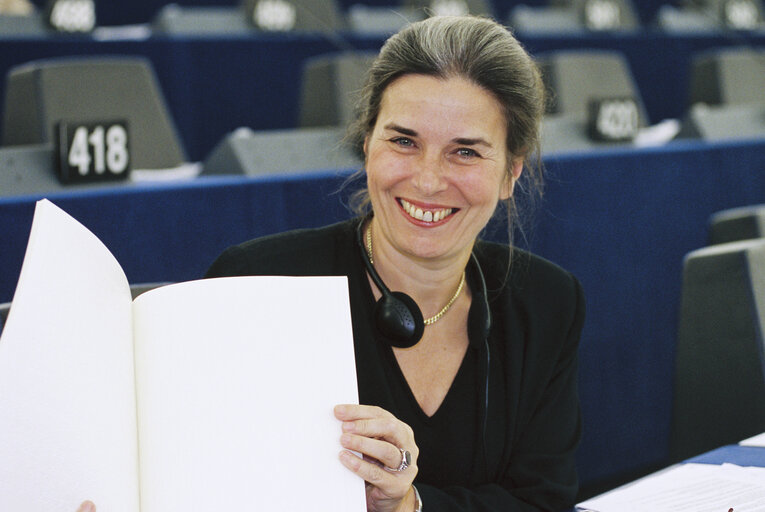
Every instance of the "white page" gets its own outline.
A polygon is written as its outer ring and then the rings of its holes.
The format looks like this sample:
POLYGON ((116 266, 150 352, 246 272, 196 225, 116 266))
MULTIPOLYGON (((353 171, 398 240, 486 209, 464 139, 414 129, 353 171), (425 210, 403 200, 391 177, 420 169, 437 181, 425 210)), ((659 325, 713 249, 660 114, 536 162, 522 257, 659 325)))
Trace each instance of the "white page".
POLYGON ((590 510, 600 512, 726 512, 731 508, 736 512, 765 512, 765 468, 753 467, 741 467, 728 464, 720 465, 688 463, 680 465, 644 478, 634 483, 576 505, 578 510, 590 510))
POLYGON ((330 510, 337 512, 365 510, 364 483, 339 462, 341 428, 332 411, 337 403, 358 403, 357 387, 347 283, 345 277, 240 277, 198 281, 162 287, 140 296, 134 304, 142 512, 174 512, 222 510, 330 510))
POLYGON ((748 446, 765 447, 765 432, 760 434, 752 437, 741 441, 739 444, 743 446, 748 446))
POLYGON ((118 263, 100 241, 75 220, 50 202, 38 201, 29 243, 7 324, 0 340, 0 511, 39 512, 74 512, 85 498, 94 500, 104 512, 134 512, 138 511, 136 417, 135 410, 130 293, 128 283, 118 263))

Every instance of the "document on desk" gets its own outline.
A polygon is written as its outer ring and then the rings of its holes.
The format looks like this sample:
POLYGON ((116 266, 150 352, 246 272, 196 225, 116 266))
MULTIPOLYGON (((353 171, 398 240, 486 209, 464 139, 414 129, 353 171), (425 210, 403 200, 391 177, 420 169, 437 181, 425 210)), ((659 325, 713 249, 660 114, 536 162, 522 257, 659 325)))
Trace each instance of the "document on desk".
POLYGON ((727 512, 732 509, 736 512, 765 512, 765 468, 753 467, 742 467, 729 464, 718 465, 689 463, 677 466, 644 478, 579 504, 576 508, 580 511, 609 512, 671 512, 727 512))
POLYGON ((738 445, 744 446, 748 446, 765 447, 765 432, 760 434, 752 437, 741 441, 738 445))

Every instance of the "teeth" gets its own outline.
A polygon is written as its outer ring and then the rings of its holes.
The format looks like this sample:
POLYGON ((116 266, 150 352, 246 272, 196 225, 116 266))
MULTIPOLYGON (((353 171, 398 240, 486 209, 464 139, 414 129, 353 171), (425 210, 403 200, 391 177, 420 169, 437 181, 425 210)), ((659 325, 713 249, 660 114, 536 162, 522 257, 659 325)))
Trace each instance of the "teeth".
POLYGON ((423 210, 402 199, 400 202, 404 210, 413 218, 427 222, 437 222, 445 218, 454 211, 450 208, 437 210, 433 211, 423 210))

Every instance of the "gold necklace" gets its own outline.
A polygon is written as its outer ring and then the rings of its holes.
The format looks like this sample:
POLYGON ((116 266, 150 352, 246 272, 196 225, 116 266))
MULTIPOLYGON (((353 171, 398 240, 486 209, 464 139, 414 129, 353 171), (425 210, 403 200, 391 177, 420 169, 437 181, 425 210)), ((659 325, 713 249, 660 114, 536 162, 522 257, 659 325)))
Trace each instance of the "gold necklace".
MULTIPOLYGON (((424 320, 424 325, 431 325, 438 321, 450 308, 459 296, 464 286, 466 276, 464 271, 463 271, 460 282, 454 294, 443 308, 435 315, 424 320)), ((372 227, 371 220, 367 229, 365 237, 366 241, 366 249, 369 260, 371 264, 374 264, 372 248, 372 227)))

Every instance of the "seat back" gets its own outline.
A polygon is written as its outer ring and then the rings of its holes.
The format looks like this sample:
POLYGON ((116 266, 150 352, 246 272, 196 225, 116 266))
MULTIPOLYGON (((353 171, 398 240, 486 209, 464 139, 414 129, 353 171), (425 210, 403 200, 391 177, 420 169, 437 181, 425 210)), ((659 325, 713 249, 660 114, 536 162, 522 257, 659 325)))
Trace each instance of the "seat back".
POLYGON ((11 69, 7 77, 2 130, 2 144, 6 146, 37 144, 53 144, 55 140, 55 126, 59 121, 84 122, 115 120, 126 120, 130 131, 131 166, 135 169, 152 169, 176 167, 187 160, 151 65, 147 59, 130 57, 93 57, 89 58, 65 58, 36 61, 11 69))
POLYGON ((344 128, 326 127, 286 130, 278 130, 254 132, 248 128, 240 128, 229 134, 214 148, 203 164, 202 173, 206 175, 229 174, 257 175, 357 168, 361 167, 361 160, 342 141, 345 132, 344 128))
POLYGON ((640 92, 632 75, 628 61, 620 52, 603 50, 561 50, 540 55, 538 59, 546 86, 553 93, 548 112, 552 114, 575 114, 583 116, 587 115, 590 101, 594 99, 620 97, 634 97, 639 109, 640 126, 647 125, 647 116, 640 92))
POLYGON ((355 119, 355 108, 359 92, 363 85, 365 75, 377 54, 373 52, 354 51, 324 55, 308 60, 303 68, 301 88, 300 109, 300 127, 333 126, 345 127, 355 119))
POLYGON ((689 104, 704 103, 708 105, 735 105, 756 103, 765 105, 765 50, 757 50, 750 48, 729 48, 706 51, 695 55, 692 62, 689 97, 689 104))
POLYGON ((208 35, 217 36, 246 35, 254 32, 252 25, 248 22, 242 9, 237 7, 215 7, 211 6, 199 7, 188 7, 175 4, 166 4, 157 14, 152 21, 152 29, 155 33, 171 35, 180 35, 203 36, 208 35))
POLYGON ((265 31, 298 31, 331 33, 345 29, 344 20, 336 0, 243 0, 241 4, 247 18, 257 29, 265 31))
POLYGON ((765 239, 716 245, 695 251, 687 255, 684 262, 680 316, 675 365, 674 403, 670 452, 674 460, 681 460, 723 445, 732 443, 765 431, 765 378, 763 354, 765 314, 765 239))
POLYGON ((750 239, 765 238, 765 204, 760 204, 721 211, 716 213, 710 217, 709 227, 710 245, 719 244, 750 239))
POLYGON ((494 16, 492 5, 488 0, 404 0, 401 2, 403 7, 414 8, 422 11, 429 15, 453 15, 458 16, 470 14, 486 16, 490 17, 494 16))

